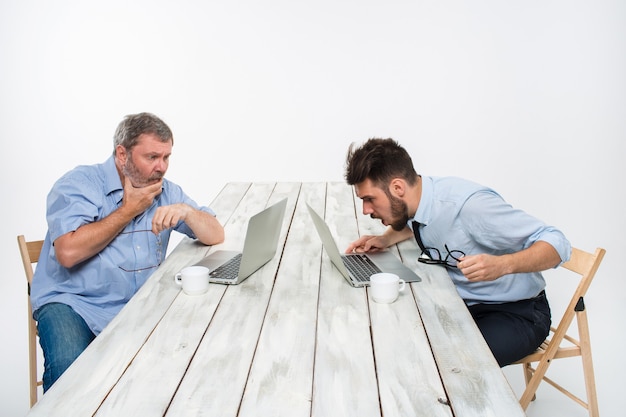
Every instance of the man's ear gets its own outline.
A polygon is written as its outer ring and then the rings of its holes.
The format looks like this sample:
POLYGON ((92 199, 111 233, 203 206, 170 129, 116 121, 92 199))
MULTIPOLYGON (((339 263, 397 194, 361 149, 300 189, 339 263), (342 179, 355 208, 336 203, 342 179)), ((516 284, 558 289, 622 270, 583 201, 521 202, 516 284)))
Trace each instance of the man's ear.
POLYGON ((392 179, 389 185, 389 190, 391 194, 392 195, 399 198, 403 198, 406 192, 406 183, 403 179, 399 178, 396 178, 392 179))
POLYGON ((120 162, 122 166, 126 164, 127 159, 127 155, 128 155, 125 147, 121 145, 117 145, 115 151, 116 149, 116 159, 120 162))

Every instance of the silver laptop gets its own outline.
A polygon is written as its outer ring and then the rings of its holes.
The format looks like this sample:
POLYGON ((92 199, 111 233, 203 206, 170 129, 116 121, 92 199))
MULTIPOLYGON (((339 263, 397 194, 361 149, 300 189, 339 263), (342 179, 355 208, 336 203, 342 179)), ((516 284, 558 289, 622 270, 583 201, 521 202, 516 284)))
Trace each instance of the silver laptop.
POLYGON ((242 252, 235 251, 219 250, 212 253, 199 262, 194 264, 208 267, 210 271, 210 282, 225 284, 239 284, 272 259, 277 251, 277 246, 286 207, 287 200, 286 198, 252 216, 249 220, 242 252))
POLYGON ((350 284, 355 287, 361 287, 369 285, 369 278, 373 273, 386 272, 393 273, 397 275, 406 282, 418 282, 422 280, 412 271, 408 268, 394 255, 387 251, 368 253, 341 254, 326 222, 307 204, 308 210, 325 249, 332 262, 350 284))

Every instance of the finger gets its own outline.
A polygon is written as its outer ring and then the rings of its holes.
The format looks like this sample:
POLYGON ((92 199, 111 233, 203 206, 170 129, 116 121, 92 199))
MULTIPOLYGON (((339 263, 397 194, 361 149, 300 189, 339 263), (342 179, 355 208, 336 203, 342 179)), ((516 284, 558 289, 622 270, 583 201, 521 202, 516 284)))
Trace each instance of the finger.
POLYGON ((169 216, 168 216, 164 222, 163 223, 163 227, 166 229, 174 227, 177 223, 178 221, 178 217, 173 214, 169 216))
POLYGON ((353 246, 351 251, 347 252, 350 253, 359 253, 364 252, 364 249, 362 245, 356 245, 354 246, 353 246))
POLYGON ((153 218, 152 225, 152 231, 156 234, 160 233, 164 228, 163 227, 163 222, 161 219, 153 218))
POLYGON ((363 239, 358 239, 350 244, 346 249, 345 252, 347 254, 355 252, 358 252, 360 247, 361 247, 361 240, 363 239))
POLYGON ((474 279, 475 275, 471 268, 467 267, 466 265, 464 266, 457 265, 462 274, 470 281, 471 281, 474 279))

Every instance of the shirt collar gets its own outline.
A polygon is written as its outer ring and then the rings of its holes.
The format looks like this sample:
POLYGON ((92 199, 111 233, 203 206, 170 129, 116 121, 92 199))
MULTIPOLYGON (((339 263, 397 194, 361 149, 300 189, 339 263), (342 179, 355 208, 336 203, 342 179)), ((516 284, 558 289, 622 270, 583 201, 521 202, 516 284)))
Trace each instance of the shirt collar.
POLYGON ((418 206, 418 208, 413 218, 408 221, 407 225, 411 228, 413 222, 417 222, 424 225, 428 225, 431 219, 433 196, 434 191, 431 177, 422 176, 421 179, 422 184, 420 200, 418 206))
POLYGON ((105 191, 107 195, 115 194, 118 199, 118 203, 122 200, 123 196, 123 187, 115 164, 115 160, 114 156, 110 156, 103 164, 103 168, 105 179, 105 191))

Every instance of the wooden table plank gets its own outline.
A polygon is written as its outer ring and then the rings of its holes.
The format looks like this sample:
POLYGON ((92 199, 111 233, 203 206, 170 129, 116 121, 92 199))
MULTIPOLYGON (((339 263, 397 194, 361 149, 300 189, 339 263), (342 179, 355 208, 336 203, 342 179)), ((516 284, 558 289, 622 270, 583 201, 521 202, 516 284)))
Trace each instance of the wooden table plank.
MULTIPOLYGON (((352 288, 334 267, 324 251, 321 264, 320 299, 318 310, 318 335, 316 347, 312 417, 340 416, 377 417, 381 415, 369 324, 367 299, 365 288, 352 288)), ((327 191, 325 218, 339 247, 344 247, 358 236, 354 212, 354 203, 350 187, 342 183, 329 183, 327 191)), ((324 213, 323 201, 316 201, 314 207, 320 214, 324 213)), ((311 224, 311 233, 315 233, 311 224)))
MULTIPOLYGON (((235 416, 241 401, 249 369, 253 357, 281 256, 277 256, 240 285, 227 287, 213 320, 208 329, 168 410, 167 415, 178 416, 235 416)), ((235 237, 225 242, 224 246, 241 248, 241 243, 232 243, 243 239, 248 218, 267 206, 276 202, 285 195, 290 195, 279 243, 278 254, 282 252, 300 187, 299 183, 290 184, 288 193, 284 189, 273 195, 274 186, 263 186, 255 183, 237 209, 231 220, 233 227, 229 229, 228 234, 235 237)))
MULTIPOLYGON (((372 333, 383 413, 387 416, 422 416, 426 417, 445 416, 453 416, 450 407, 446 404, 447 398, 431 349, 411 288, 409 284, 393 304, 379 304, 370 299, 370 318, 372 325, 372 333)), ((361 235, 368 234, 377 235, 383 233, 385 228, 379 220, 360 215, 358 218, 361 235)), ((415 283, 413 287, 419 290, 422 283, 415 283)), ((407 266, 415 271, 410 262, 405 262, 407 266)), ((393 251, 399 252, 394 246, 393 251)))
POLYGON ((454 286, 444 267, 416 263, 417 270, 425 278, 425 282, 429 287, 429 291, 420 291, 417 284, 413 284, 415 297, 428 333, 434 355, 454 413, 456 417, 515 416, 525 415, 506 379, 496 362, 461 298, 456 295, 454 286))
POLYGON ((305 202, 317 200, 319 195, 324 195, 325 183, 307 183, 302 187, 263 326, 239 413, 239 417, 273 416, 306 417, 310 416, 313 379, 318 296, 319 291, 321 243, 311 231, 311 223, 305 202))
POLYGON ((223 286, 211 285, 208 292, 199 296, 189 296, 181 292, 163 317, 159 325, 109 395, 106 401, 98 411, 97 416, 145 415, 150 416, 160 416, 164 414, 178 386, 213 315, 224 292, 223 286))

